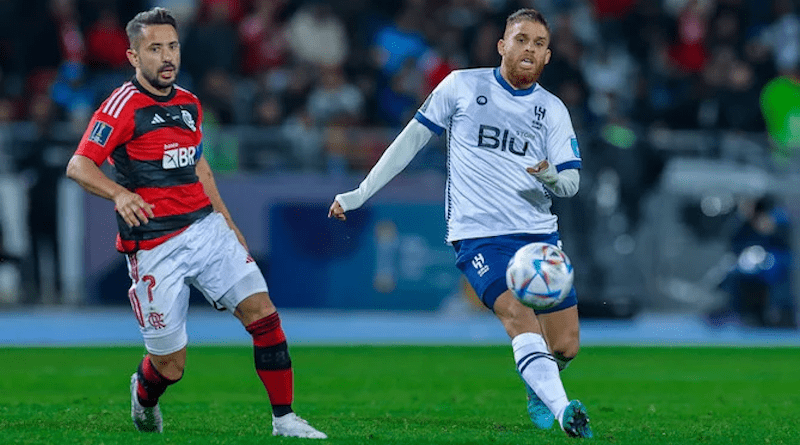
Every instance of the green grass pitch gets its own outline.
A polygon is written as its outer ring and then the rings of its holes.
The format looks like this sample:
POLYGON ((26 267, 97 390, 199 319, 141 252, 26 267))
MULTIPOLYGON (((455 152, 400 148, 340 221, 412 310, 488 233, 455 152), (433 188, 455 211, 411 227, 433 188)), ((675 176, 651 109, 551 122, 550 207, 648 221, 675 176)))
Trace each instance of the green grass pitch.
MULTIPOLYGON (((344 347, 296 346, 290 348, 295 370, 295 410, 329 435, 328 444, 575 444, 556 427, 548 431, 536 430, 526 417, 524 389, 514 369, 510 346, 461 347, 363 346, 344 347)), ((142 348, 0 348, 0 444, 202 444, 309 443, 308 439, 272 438, 267 395, 254 374, 250 347, 197 347, 189 349, 186 375, 161 398, 165 424, 162 436, 134 432, 129 416, 129 378, 143 352, 142 348)), ((585 347, 578 359, 561 375, 571 398, 580 398, 589 409, 596 444, 800 444, 800 350, 796 348, 692 348, 585 347)))

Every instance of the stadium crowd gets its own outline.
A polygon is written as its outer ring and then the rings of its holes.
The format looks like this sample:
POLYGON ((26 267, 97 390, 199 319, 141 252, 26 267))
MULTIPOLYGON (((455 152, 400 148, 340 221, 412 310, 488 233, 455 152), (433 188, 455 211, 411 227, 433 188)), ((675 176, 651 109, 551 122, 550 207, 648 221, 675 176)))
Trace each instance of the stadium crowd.
MULTIPOLYGON (((169 0, 0 0, 0 172, 23 177, 33 203, 29 226, 35 243, 55 238, 55 186, 94 109, 134 72, 124 55, 128 44, 124 26, 137 12, 157 5, 171 9, 179 19, 182 61, 178 83, 197 94, 205 107, 204 152, 215 172, 242 171, 266 173, 289 170, 336 174, 367 171, 437 83, 455 68, 499 65, 496 41, 501 37, 503 18, 522 6, 542 10, 552 29, 552 58, 540 83, 566 103, 581 141, 588 180, 600 194, 607 182, 618 189, 622 211, 633 227, 640 216, 640 199, 656 182, 666 157, 692 145, 683 139, 654 137, 662 130, 765 135, 770 129, 761 108, 764 89, 776 78, 794 78, 787 88, 797 88, 800 63, 800 3, 796 0, 169 0)), ((444 140, 439 139, 417 157, 408 169, 445 170, 444 140)), ((791 148, 750 144, 745 158, 766 163, 791 156, 791 148)), ((702 155, 723 157, 725 138, 714 138, 702 155)), ((780 90, 765 97, 786 98, 780 90)))
MULTIPOLYGON (((759 93, 771 78, 795 71, 800 60, 800 20, 796 0, 390 0, 188 0, 112 2, 93 0, 0 1, 0 122, 48 119, 85 124, 91 110, 132 73, 124 53, 128 42, 123 28, 134 12, 158 4, 172 9, 180 17, 183 65, 180 82, 202 98, 209 122, 286 129, 290 134, 345 125, 349 126, 401 128, 432 89, 450 70, 470 66, 495 66, 500 61, 496 48, 503 16, 524 5, 539 9, 551 20, 553 58, 540 83, 565 101, 580 132, 601 132, 616 145, 631 144, 629 129, 657 126, 673 129, 764 131, 764 123, 759 108, 759 93)), ((329 163, 311 161, 317 157, 343 156, 347 167, 367 167, 371 160, 350 151, 337 132, 331 130, 316 152, 302 154, 300 167, 326 167, 329 163)))

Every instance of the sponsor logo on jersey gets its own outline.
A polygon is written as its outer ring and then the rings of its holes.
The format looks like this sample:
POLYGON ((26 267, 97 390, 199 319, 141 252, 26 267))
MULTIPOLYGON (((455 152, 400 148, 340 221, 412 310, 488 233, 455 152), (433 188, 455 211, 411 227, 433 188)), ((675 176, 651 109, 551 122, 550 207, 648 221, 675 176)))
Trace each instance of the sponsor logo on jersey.
MULTIPOLYGON (((197 152, 196 147, 192 146, 188 147, 182 147, 170 149, 166 149, 163 156, 162 165, 162 169, 175 169, 192 165, 195 165, 197 152)), ((165 148, 170 146, 175 144, 167 144, 165 148)))
POLYGON ((164 118, 160 115, 156 113, 152 119, 151 121, 151 125, 155 125, 164 123, 166 122, 164 118))
POLYGON ((528 140, 523 143, 518 143, 515 136, 507 129, 502 129, 488 125, 480 125, 478 136, 478 147, 493 149, 500 149, 500 151, 507 151, 515 155, 524 156, 527 152, 529 145, 528 140))
POLYGON ((88 138, 88 140, 97 144, 103 147, 105 147, 109 137, 113 131, 113 127, 105 122, 97 120, 99 121, 96 121, 88 138))

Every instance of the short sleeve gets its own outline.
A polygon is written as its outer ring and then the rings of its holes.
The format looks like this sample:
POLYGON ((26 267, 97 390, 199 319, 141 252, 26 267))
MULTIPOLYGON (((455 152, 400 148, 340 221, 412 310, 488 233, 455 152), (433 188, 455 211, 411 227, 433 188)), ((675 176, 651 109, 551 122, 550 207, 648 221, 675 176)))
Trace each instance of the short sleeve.
MULTIPOLYGON (((101 165, 107 157, 108 158, 115 148, 124 143, 130 132, 130 125, 124 125, 125 120, 121 119, 115 119, 110 115, 103 113, 99 110, 94 113, 88 125, 86 130, 82 137, 75 154, 85 156, 93 160, 97 165, 101 165)), ((127 116, 123 111, 122 116, 127 116)))
POLYGON ((416 119, 436 134, 441 135, 447 126, 447 123, 454 112, 456 100, 455 93, 455 85, 457 74, 455 70, 439 83, 419 109, 415 115, 416 119))

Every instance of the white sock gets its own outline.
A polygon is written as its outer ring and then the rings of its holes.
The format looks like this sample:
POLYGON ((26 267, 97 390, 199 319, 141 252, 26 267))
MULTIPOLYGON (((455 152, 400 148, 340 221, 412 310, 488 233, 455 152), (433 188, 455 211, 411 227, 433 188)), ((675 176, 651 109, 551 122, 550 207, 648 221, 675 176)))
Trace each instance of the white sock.
POLYGON ((559 375, 559 370, 555 360, 548 350, 546 343, 540 334, 530 333, 524 333, 512 338, 512 346, 517 369, 527 383, 561 423, 561 417, 569 402, 559 375))

